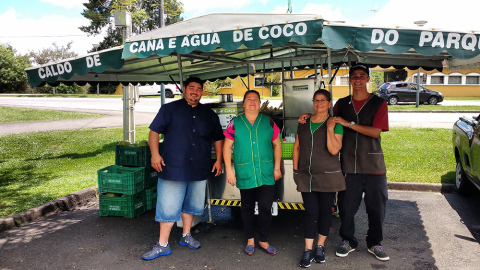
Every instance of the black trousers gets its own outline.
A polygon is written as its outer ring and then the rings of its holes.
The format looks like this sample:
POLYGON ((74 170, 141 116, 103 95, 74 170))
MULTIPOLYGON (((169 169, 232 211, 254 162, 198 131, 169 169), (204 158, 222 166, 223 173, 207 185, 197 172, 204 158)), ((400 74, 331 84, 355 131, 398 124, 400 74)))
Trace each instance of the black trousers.
POLYGON ((366 240, 368 248, 381 244, 383 237, 383 226, 386 210, 386 203, 388 199, 388 193, 386 175, 351 174, 346 174, 345 180, 346 184, 346 190, 339 193, 339 199, 338 203, 341 221, 340 234, 343 240, 348 240, 352 248, 358 247, 358 241, 355 237, 355 228, 354 217, 358 210, 361 203, 363 193, 368 219, 368 228, 366 240))
POLYGON ((303 203, 305 208, 304 219, 304 230, 305 238, 310 239, 314 239, 317 232, 321 235, 328 236, 331 226, 333 218, 332 213, 332 208, 334 204, 335 192, 302 192, 303 203))
POLYGON ((273 202, 275 187, 274 185, 264 185, 259 187, 251 189, 240 189, 241 197, 241 213, 243 226, 248 240, 249 239, 254 238, 255 218, 254 210, 256 200, 258 203, 258 208, 259 212, 257 221, 257 225, 259 233, 259 241, 264 242, 268 242, 268 236, 272 218, 271 210, 273 202))

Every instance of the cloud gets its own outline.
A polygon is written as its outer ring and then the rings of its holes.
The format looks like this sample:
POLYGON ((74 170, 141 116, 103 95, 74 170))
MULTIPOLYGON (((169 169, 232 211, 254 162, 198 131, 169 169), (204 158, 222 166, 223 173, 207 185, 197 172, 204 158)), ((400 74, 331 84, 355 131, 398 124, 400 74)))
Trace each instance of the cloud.
POLYGON ((478 22, 478 11, 480 7, 480 1, 476 0, 457 0, 450 4, 440 5, 438 1, 426 0, 419 1, 417 0, 391 0, 382 7, 373 15, 363 22, 357 22, 371 25, 388 26, 396 26, 407 27, 417 29, 418 27, 413 22, 419 20, 425 20, 429 22, 423 28, 433 28, 446 30, 463 31, 480 30, 478 22))
POLYGON ((24 54, 30 51, 35 51, 50 47, 54 41, 60 46, 65 46, 68 42, 73 41, 72 50, 81 55, 86 54, 88 50, 92 48, 92 44, 97 43, 103 40, 103 36, 89 37, 84 33, 78 29, 79 26, 88 25, 89 21, 79 14, 79 17, 69 17, 62 15, 53 15, 43 16, 39 18, 30 18, 17 14, 16 10, 10 7, 6 12, 0 15, 0 25, 13 25, 16 27, 3 27, 0 36, 0 42, 4 43, 8 43, 14 47, 18 52, 24 54))
POLYGON ((258 0, 261 2, 265 5, 268 1, 269 0, 258 0))
POLYGON ((68 9, 79 8, 84 8, 83 4, 84 2, 88 2, 88 0, 39 0, 42 2, 49 3, 53 5, 63 7, 68 9))
POLYGON ((345 21, 346 17, 342 14, 341 10, 338 8, 332 9, 332 5, 326 4, 321 5, 310 3, 308 3, 303 9, 300 13, 310 14, 314 14, 321 15, 323 19, 331 21, 345 21))
MULTIPOLYGON (((249 4, 252 0, 237 0, 233 1, 223 0, 201 0, 203 1, 195 0, 184 0, 180 1, 184 4, 184 10, 190 14, 192 14, 192 17, 188 16, 191 18, 210 13, 216 12, 220 10, 228 12, 232 12, 237 10, 249 4)), ((267 0, 261 0, 266 1, 267 0)))
POLYGON ((276 6, 272 12, 270 13, 283 14, 281 13, 286 13, 288 8, 288 6, 286 5, 282 6, 276 6))

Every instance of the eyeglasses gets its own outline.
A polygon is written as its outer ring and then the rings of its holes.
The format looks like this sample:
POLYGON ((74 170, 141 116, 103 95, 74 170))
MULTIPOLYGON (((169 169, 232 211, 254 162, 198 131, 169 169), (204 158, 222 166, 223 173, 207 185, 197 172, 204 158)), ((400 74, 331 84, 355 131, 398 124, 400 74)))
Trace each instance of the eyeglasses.
POLYGON ((313 99, 311 100, 315 103, 322 103, 329 102, 329 100, 317 100, 313 99))

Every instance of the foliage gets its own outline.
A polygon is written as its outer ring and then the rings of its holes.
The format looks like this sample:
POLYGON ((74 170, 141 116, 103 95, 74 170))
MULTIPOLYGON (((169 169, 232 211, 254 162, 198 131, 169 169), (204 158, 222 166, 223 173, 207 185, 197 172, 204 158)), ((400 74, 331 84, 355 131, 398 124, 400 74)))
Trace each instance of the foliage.
MULTIPOLYGON (((111 84, 109 85, 100 85, 99 89, 99 93, 102 94, 114 94, 118 86, 119 85, 111 84)), ((96 94, 97 92, 97 86, 95 85, 91 85, 88 89, 88 93, 91 94, 96 94)))
MULTIPOLYGON (((68 86, 62 83, 59 84, 59 85, 55 87, 55 94, 82 94, 86 93, 86 91, 85 87, 80 86, 75 83, 71 86, 68 86)), ((53 93, 53 89, 54 87, 47 84, 45 86, 39 87, 36 88, 38 93, 42 93, 46 94, 49 93, 53 93)))
POLYGON ((30 109, 11 107, 6 107, 0 106, 0 115, 3 115, 0 119, 0 123, 14 123, 27 122, 48 121, 59 120, 72 119, 85 118, 102 117, 106 115, 103 115, 86 113, 70 112, 57 111, 38 109, 30 109))
POLYGON ((213 82, 208 81, 204 83, 204 91, 210 96, 215 96, 223 89, 227 88, 231 88, 235 86, 235 81, 232 79, 228 78, 224 80, 217 80, 213 82))
MULTIPOLYGON (((101 34, 102 30, 106 28, 107 34, 104 39, 99 45, 98 50, 106 49, 123 44, 120 31, 112 25, 112 18, 116 12, 128 11, 132 16, 132 33, 137 34, 152 30, 158 27, 160 4, 160 0, 88 0, 88 2, 83 4, 86 9, 84 9, 82 15, 90 21, 90 25, 78 27, 80 30, 91 35, 96 35, 101 34)), ((165 26, 183 20, 180 13, 183 13, 183 4, 177 0, 163 0, 164 13, 167 15, 165 26)), ((93 47, 91 51, 96 51, 93 47)))
POLYGON ((372 92, 377 92, 380 87, 384 82, 384 73, 382 72, 371 72, 371 77, 370 81, 372 82, 372 92))
MULTIPOLYGON (((281 86, 279 85, 273 85, 272 88, 272 97, 279 96, 281 92, 281 86)), ((276 72, 274 73, 273 74, 273 83, 280 83, 281 81, 281 74, 280 72, 276 72)), ((270 73, 265 75, 267 75, 266 81, 268 82, 271 82, 272 77, 272 73, 270 73)))
POLYGON ((52 43, 52 47, 48 48, 44 48, 36 52, 32 51, 29 52, 29 56, 33 65, 42 65, 47 63, 65 59, 77 56, 78 54, 72 51, 71 50, 71 46, 74 41, 69 41, 66 46, 58 46, 55 41, 52 43))
POLYGON ((28 55, 16 55, 16 50, 12 46, 8 45, 0 44, 0 93, 21 93, 25 92, 28 86, 27 76, 24 69, 31 66, 31 65, 28 59, 28 55))

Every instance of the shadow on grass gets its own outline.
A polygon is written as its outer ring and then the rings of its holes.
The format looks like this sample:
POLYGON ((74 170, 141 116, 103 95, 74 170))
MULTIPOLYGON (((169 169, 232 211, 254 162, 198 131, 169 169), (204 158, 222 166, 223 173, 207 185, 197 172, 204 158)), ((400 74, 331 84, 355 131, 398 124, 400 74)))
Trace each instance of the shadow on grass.
POLYGON ((455 171, 451 171, 441 176, 441 183, 444 184, 454 184, 455 182, 455 171))
POLYGON ((70 159, 78 159, 94 157, 100 154, 107 152, 115 151, 115 145, 119 143, 113 142, 108 144, 103 145, 103 147, 94 151, 78 154, 80 153, 74 153, 64 154, 56 156, 52 156, 46 157, 44 156, 32 159, 26 159, 26 161, 36 161, 46 159, 61 159, 65 158, 70 159))

